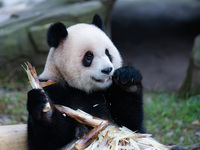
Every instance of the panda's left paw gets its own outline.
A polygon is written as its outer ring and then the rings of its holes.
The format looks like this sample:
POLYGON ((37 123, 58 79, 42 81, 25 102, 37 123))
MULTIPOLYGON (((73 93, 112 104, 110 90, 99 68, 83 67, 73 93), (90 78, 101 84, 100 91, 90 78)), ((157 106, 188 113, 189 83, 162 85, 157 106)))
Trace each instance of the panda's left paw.
POLYGON ((124 67, 117 69, 114 73, 113 77, 113 81, 118 85, 121 87, 134 92, 137 91, 137 85, 141 83, 142 79, 142 76, 139 70, 138 70, 133 67, 124 67))

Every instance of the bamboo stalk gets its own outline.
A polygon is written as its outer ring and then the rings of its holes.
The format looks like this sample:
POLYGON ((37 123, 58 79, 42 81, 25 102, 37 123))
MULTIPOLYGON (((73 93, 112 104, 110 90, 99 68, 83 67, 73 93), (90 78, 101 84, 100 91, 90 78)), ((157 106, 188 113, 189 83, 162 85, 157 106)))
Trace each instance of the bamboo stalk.
POLYGON ((73 118, 79 122, 79 123, 84 124, 89 126, 94 127, 98 126, 100 124, 105 125, 103 124, 108 124, 108 121, 106 120, 95 117, 89 114, 79 110, 76 110, 76 111, 68 107, 59 105, 55 105, 55 106, 60 112, 65 114, 68 115, 68 116, 73 118))

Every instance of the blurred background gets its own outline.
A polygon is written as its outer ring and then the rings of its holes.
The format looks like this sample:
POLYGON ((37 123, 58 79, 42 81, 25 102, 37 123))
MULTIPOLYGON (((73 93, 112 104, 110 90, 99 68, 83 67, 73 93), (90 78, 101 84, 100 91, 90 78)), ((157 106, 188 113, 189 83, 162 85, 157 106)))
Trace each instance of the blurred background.
POLYGON ((27 116, 26 107, 26 94, 30 87, 26 75, 21 66, 26 61, 31 62, 36 68, 39 74, 44 66, 49 49, 46 43, 46 32, 50 24, 59 21, 63 22, 68 26, 81 22, 91 23, 93 17, 95 13, 100 14, 103 19, 107 29, 107 33, 119 50, 124 60, 124 65, 128 65, 133 66, 140 70, 143 76, 145 117, 145 122, 147 133, 151 133, 158 140, 163 144, 176 145, 180 145, 193 150, 200 149, 200 73, 200 0, 56 0, 17 0, 0 0, 0 125, 26 123, 27 116))

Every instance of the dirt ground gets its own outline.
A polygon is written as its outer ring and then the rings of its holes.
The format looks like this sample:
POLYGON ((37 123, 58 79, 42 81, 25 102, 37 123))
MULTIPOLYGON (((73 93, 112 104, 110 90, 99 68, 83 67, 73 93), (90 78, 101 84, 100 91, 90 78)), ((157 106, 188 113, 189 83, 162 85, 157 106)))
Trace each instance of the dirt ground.
POLYGON ((114 8, 112 15, 112 39, 115 44, 120 51, 124 60, 124 65, 131 65, 139 69, 143 75, 143 82, 145 90, 156 91, 177 91, 181 85, 185 78, 189 62, 190 54, 192 49, 193 43, 195 36, 200 33, 200 29, 197 28, 200 26, 200 21, 198 20, 180 21, 180 17, 176 19, 168 17, 163 12, 163 16, 151 16, 148 11, 148 8, 146 12, 142 12, 138 9, 133 11, 134 7, 132 7, 127 3, 117 3, 114 8), (149 16, 148 20, 143 18, 149 16))

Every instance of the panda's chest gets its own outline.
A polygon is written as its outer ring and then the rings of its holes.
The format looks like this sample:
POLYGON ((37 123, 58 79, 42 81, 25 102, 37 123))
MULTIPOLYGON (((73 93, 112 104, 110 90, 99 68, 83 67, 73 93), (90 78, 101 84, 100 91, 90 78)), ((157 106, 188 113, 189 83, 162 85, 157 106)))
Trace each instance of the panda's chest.
MULTIPOLYGON (((80 103, 75 105, 77 106, 74 106, 74 109, 80 109, 96 117, 97 117, 111 121, 112 121, 111 116, 110 118, 109 106, 106 98, 105 95, 100 93, 101 94, 94 94, 84 95, 80 95, 78 102, 80 103), (80 100, 82 101, 79 101, 80 100)), ((79 139, 80 138, 87 134, 92 128, 89 127, 82 124, 78 124, 76 128, 76 132, 75 137, 79 139)))
POLYGON ((103 118, 101 119, 106 119, 110 120, 110 115, 108 102, 104 94, 105 93, 95 93, 91 94, 79 93, 73 99, 72 97, 71 103, 71 107, 74 109, 80 109, 96 117, 103 118))

